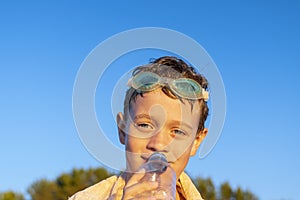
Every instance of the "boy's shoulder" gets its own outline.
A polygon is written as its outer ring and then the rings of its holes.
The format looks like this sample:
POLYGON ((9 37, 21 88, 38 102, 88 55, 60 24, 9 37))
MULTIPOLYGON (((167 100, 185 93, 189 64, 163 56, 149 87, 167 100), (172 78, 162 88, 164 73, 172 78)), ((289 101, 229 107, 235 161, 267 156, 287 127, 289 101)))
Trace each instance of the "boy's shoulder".
POLYGON ((102 199, 109 196, 113 186, 117 180, 118 178, 119 177, 114 175, 91 186, 83 190, 76 193, 71 197, 67 200, 99 200, 99 196, 102 199))
POLYGON ((177 189, 181 190, 179 192, 183 193, 186 199, 191 200, 189 199, 196 200, 203 200, 203 197, 202 199, 201 195, 197 189, 188 175, 184 172, 181 173, 178 183, 177 181, 177 189))

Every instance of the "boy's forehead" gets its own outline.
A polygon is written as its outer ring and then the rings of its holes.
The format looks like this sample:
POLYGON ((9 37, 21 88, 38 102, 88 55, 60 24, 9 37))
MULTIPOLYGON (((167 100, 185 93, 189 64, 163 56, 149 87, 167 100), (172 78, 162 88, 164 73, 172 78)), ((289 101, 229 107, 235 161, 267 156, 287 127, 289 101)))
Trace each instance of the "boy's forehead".
POLYGON ((145 93, 142 95, 138 95, 135 100, 131 102, 130 110, 130 114, 132 118, 140 117, 144 115, 141 114, 148 114, 149 116, 153 115, 170 116, 175 120, 179 121, 183 121, 188 120, 194 117, 200 117, 200 106, 198 100, 192 105, 189 101, 184 99, 180 100, 176 98, 172 98, 166 95, 161 89, 157 89, 157 90, 145 93))

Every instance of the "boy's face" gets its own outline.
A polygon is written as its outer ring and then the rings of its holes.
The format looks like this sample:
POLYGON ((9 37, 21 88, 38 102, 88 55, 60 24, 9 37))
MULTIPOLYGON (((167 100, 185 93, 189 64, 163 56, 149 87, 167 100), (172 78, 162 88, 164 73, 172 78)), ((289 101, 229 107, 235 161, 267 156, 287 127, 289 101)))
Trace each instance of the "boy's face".
POLYGON ((118 115, 118 119, 119 135, 121 143, 125 144, 126 150, 127 170, 133 172, 137 171, 143 163, 145 163, 149 157, 154 152, 161 152, 165 154, 171 166, 174 170, 178 178, 188 163, 189 157, 195 154, 199 146, 206 135, 208 129, 204 129, 201 133, 197 133, 199 121, 200 113, 199 103, 193 103, 193 109, 191 109, 191 104, 184 100, 184 103, 177 99, 173 99, 164 94, 161 89, 157 89, 157 90, 143 94, 143 96, 138 95, 135 102, 132 103, 129 116, 123 116, 120 112, 118 115))

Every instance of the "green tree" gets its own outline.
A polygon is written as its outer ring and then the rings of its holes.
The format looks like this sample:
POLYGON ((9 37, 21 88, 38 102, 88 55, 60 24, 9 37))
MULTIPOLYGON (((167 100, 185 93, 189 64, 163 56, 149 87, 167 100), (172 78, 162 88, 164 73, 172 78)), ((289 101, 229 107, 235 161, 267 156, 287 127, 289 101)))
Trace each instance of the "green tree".
POLYGON ((199 177, 194 181, 195 183, 195 185, 198 190, 203 198, 206 200, 216 200, 216 193, 214 185, 211 179, 210 178, 204 179, 203 179, 199 177))
POLYGON ((247 189, 244 193, 244 200, 258 200, 258 199, 253 193, 248 190, 247 189))
POLYGON ((71 173, 64 173, 59 176, 53 181, 49 181, 44 179, 37 181, 30 186, 28 190, 32 200, 64 200, 78 191, 90 186, 112 175, 108 171, 103 168, 99 168, 93 169, 92 168, 87 170, 79 169, 73 169, 71 173))
POLYGON ((238 187, 235 193, 235 199, 238 200, 244 200, 244 194, 241 188, 239 187, 238 187))
POLYGON ((223 200, 230 200, 233 196, 233 192, 229 183, 228 182, 224 182, 226 183, 221 184, 220 189, 220 199, 223 200))
POLYGON ((5 191, 7 192, 0 193, 0 200, 24 200, 24 196, 21 194, 11 191, 5 191))
POLYGON ((57 185, 53 182, 49 181, 45 179, 41 179, 41 180, 35 182, 29 187, 28 192, 30 195, 32 200, 46 200, 57 199, 57 195, 58 191, 57 185))

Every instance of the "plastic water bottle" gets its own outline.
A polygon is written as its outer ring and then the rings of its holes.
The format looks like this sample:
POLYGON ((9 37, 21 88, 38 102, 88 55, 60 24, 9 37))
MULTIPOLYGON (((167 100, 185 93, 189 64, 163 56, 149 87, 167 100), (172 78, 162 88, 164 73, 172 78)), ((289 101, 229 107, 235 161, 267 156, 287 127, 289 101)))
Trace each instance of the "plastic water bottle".
POLYGON ((145 175, 141 180, 141 182, 145 181, 149 181, 158 182, 158 188, 152 191, 140 193, 133 199, 140 199, 163 200, 175 200, 176 198, 176 176, 174 171, 169 165, 166 157, 163 153, 156 152, 151 155, 146 163, 141 167, 145 169, 145 175))

